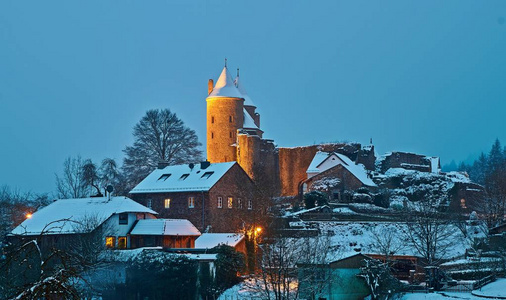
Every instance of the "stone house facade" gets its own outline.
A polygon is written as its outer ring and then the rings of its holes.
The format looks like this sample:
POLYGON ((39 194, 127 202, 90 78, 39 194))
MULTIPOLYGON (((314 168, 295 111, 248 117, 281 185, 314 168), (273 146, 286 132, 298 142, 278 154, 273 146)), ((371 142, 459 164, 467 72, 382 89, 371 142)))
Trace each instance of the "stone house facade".
POLYGON ((266 206, 256 185, 236 162, 214 163, 204 162, 196 165, 185 165, 171 166, 155 170, 131 191, 132 198, 139 203, 151 208, 158 213, 160 218, 177 219, 187 219, 202 232, 233 232, 262 222, 262 217, 266 210, 266 206))

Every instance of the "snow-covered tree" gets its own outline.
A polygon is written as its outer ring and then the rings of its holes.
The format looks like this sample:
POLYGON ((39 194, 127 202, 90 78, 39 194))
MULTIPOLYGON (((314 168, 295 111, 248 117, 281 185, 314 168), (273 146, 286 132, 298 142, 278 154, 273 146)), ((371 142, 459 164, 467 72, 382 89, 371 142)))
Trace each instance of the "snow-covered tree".
POLYGON ((201 145, 194 130, 191 129, 184 125, 183 121, 168 109, 156 109, 147 111, 145 115, 133 128, 134 144, 124 149, 125 156, 122 169, 130 187, 132 187, 146 177, 150 172, 156 168, 159 162, 164 162, 170 165, 201 161, 202 152, 199 148, 201 145))

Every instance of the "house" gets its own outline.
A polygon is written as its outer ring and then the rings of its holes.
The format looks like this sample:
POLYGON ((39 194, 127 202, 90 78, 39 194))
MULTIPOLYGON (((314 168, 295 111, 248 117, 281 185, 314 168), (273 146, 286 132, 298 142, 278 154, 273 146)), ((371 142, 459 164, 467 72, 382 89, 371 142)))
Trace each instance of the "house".
POLYGON ((362 187, 375 190, 378 186, 372 180, 368 170, 361 164, 354 162, 345 155, 334 152, 326 152, 319 151, 315 155, 307 170, 307 179, 304 183, 303 188, 304 192, 316 190, 328 193, 330 200, 342 201, 345 196, 344 191, 354 191, 362 187))
POLYGON ((217 246, 223 245, 227 245, 234 248, 237 251, 246 254, 245 236, 243 234, 231 233, 205 233, 196 239, 195 244, 195 249, 211 249, 217 246))
POLYGON ((127 235, 133 227, 137 220, 155 218, 156 212, 126 197, 100 197, 98 198, 64 199, 60 199, 37 211, 29 218, 24 221, 11 232, 9 236, 11 240, 16 239, 37 238, 41 246, 45 248, 55 247, 59 248, 68 246, 77 239, 92 235, 103 240, 105 247, 124 249, 129 248, 130 244, 127 235))
POLYGON ((153 247, 160 246, 164 248, 195 248, 195 241, 201 234, 199 230, 190 222, 184 219, 144 219, 138 221, 129 233, 132 249, 143 247, 153 247))
POLYGON ((158 213, 160 217, 171 219, 187 219, 202 232, 232 232, 261 222, 261 216, 265 212, 266 206, 259 193, 257 187, 237 162, 213 163, 203 162, 198 164, 168 166, 155 170, 136 186, 130 193, 135 201, 152 209, 158 213))
POLYGON ((364 260, 371 259, 363 254, 356 254, 332 262, 321 264, 310 264, 298 263, 298 276, 300 295, 300 299, 326 299, 330 300, 337 299, 344 299, 355 300, 364 299, 370 292, 364 279, 358 276, 361 268, 364 266, 364 260))

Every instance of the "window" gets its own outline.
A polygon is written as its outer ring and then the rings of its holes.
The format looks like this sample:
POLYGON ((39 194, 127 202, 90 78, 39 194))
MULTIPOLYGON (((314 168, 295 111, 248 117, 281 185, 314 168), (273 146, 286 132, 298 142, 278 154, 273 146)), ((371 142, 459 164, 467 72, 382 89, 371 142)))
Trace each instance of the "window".
POLYGON ((229 116, 229 122, 232 123, 233 121, 233 117, 231 116, 229 116))
POLYGON ((146 204, 146 208, 147 207, 151 209, 152 207, 152 200, 150 199, 148 199, 146 204))
POLYGON ((181 181, 186 179, 189 175, 190 174, 185 174, 181 175, 182 176, 178 179, 180 180, 181 180, 181 181))
POLYGON ((122 225, 127 225, 128 223, 128 213, 120 213, 119 216, 119 224, 122 225))
POLYGON ((214 136, 214 133, 212 131, 211 133, 211 137, 213 140, 214 136))
POLYGON ((118 240, 118 248, 121 249, 126 249, 127 245, 127 241, 126 237, 119 237, 118 240))
POLYGON ((201 178, 206 179, 208 179, 214 172, 215 171, 211 171, 209 172, 205 172, 201 177, 201 178))
POLYGON ((214 123, 214 116, 212 116, 211 119, 211 123, 214 123))
POLYGON ((252 210, 253 207, 252 200, 248 200, 248 210, 252 210))
POLYGON ((165 181, 166 180, 172 175, 170 174, 163 174, 163 175, 159 177, 158 181, 161 180, 165 181))
POLYGON ((106 238, 106 248, 107 248, 111 249, 115 247, 115 237, 109 236, 107 237, 106 238))
POLYGON ((466 200, 465 199, 461 199, 460 201, 460 205, 462 209, 466 209, 467 208, 466 204, 466 200))
POLYGON ((168 209, 170 208, 171 200, 172 199, 165 199, 164 202, 164 206, 167 210, 168 209))
POLYGON ((232 132, 229 133, 230 138, 232 138, 232 132))
POLYGON ((194 201, 194 197, 188 197, 188 208, 194 208, 195 203, 194 201))
POLYGON ((237 201, 238 205, 238 208, 241 209, 243 208, 242 198, 241 200, 240 197, 237 201))
POLYGON ((217 199, 218 201, 217 206, 218 208, 222 208, 222 203, 223 205, 222 197, 218 197, 217 199))
POLYGON ((228 197, 228 207, 230 210, 233 206, 233 198, 232 197, 228 197))

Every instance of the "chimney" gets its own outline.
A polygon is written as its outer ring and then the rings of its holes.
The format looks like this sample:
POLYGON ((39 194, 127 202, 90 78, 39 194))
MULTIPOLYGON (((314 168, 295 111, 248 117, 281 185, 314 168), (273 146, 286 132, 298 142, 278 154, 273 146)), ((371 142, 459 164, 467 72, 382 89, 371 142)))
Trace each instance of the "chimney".
POLYGON ((202 170, 207 168, 209 167, 211 163, 210 162, 206 160, 206 161, 199 163, 201 164, 201 168, 202 170))
POLYGON ((163 169, 168 166, 169 166, 169 163, 167 161, 161 160, 158 163, 158 167, 156 168, 160 169, 163 169))
POLYGON ((213 88, 214 84, 213 79, 209 79, 208 84, 208 96, 213 90, 213 88))

